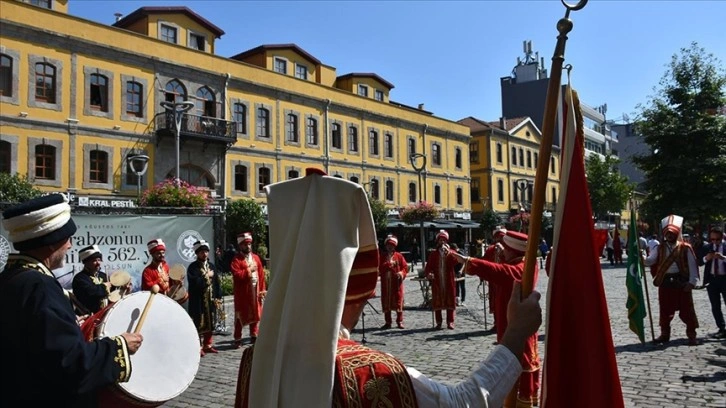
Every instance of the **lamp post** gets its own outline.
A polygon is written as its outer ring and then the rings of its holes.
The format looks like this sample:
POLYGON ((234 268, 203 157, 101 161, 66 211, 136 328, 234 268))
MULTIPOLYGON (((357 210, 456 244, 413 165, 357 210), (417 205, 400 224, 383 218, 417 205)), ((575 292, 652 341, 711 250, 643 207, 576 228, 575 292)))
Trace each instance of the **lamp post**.
MULTIPOLYGON (((410 161, 413 168, 416 172, 418 176, 418 187, 419 203, 423 202, 426 196, 422 196, 422 173, 426 171, 427 159, 425 154, 415 153, 410 156, 410 161)), ((425 267, 426 255, 425 234, 423 220, 420 220, 420 248, 422 267, 422 271, 425 267)))
POLYGON ((517 189, 519 193, 519 210, 518 208, 520 219, 520 233, 523 229, 523 215, 526 211, 525 203, 526 201, 524 198, 525 192, 532 183, 531 181, 525 178, 520 178, 515 181, 517 189))
POLYGON ((180 136, 183 114, 194 107, 194 103, 190 101, 174 102, 164 101, 159 104, 168 112, 172 112, 174 116, 175 128, 175 156, 176 160, 175 173, 175 185, 179 187, 180 171, 180 136))
POLYGON ((129 169, 137 176, 137 199, 140 203, 141 193, 141 177, 147 172, 148 166, 149 156, 142 154, 129 154, 126 159, 129 169))

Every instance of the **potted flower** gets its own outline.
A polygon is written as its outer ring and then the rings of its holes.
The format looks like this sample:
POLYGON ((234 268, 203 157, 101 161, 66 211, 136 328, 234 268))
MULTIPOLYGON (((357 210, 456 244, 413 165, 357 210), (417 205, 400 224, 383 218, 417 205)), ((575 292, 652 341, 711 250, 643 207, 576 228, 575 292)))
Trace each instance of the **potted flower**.
POLYGON ((408 224, 415 224, 424 221, 431 221, 438 217, 439 212, 434 205, 425 201, 418 201, 420 202, 405 207, 400 213, 400 218, 408 224))
POLYGON ((166 179, 145 191, 141 198, 140 202, 141 206, 150 207, 179 207, 206 208, 209 204, 209 190, 194 186, 183 180, 179 179, 166 179))

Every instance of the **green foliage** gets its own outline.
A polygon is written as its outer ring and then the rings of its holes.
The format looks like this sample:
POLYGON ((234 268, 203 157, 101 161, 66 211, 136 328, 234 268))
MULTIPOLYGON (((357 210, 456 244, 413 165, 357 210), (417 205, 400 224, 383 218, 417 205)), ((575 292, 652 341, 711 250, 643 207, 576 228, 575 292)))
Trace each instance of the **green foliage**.
POLYGON ((387 230, 388 211, 384 203, 379 200, 375 199, 369 195, 369 201, 374 222, 377 236, 381 237, 385 236, 386 228, 387 230))
POLYGON ((230 274, 222 274, 224 275, 220 275, 220 283, 221 291, 223 296, 229 296, 233 294, 233 288, 232 275, 230 274))
POLYGON ((209 204, 208 191, 204 190, 192 185, 181 179, 166 179, 144 192, 141 198, 141 206, 148 207, 179 207, 206 208, 209 204))
POLYGON ((0 172, 0 202, 15 203, 23 202, 41 195, 42 191, 36 188, 28 181, 27 176, 16 174, 12 175, 8 173, 0 172))
POLYGON ((226 206, 226 226, 227 242, 232 242, 236 243, 236 236, 241 233, 246 232, 251 232, 254 238, 253 245, 258 248, 254 251, 259 253, 259 246, 264 245, 266 238, 266 233, 265 216, 261 205, 256 202, 252 199, 242 199, 233 201, 226 206))
POLYGON ((617 169, 618 159, 609 155, 602 160, 597 155, 592 155, 587 158, 586 169, 587 181, 593 215, 600 219, 607 218, 608 212, 619 213, 625 208, 627 201, 634 189, 634 185, 630 183, 628 178, 619 173, 617 169))
POLYGON ((667 214, 674 213, 685 217, 687 221, 704 225, 712 221, 726 218, 726 179, 723 175, 726 164, 726 116, 717 114, 726 104, 726 75, 720 61, 693 42, 690 47, 681 49, 679 54, 673 55, 668 68, 647 106, 640 106, 639 119, 634 126, 636 132, 650 148, 651 153, 633 158, 634 162, 645 174, 645 185, 649 193, 641 208, 647 219, 660 219, 667 214))
POLYGON ((410 205, 402 210, 400 214, 401 219, 408 224, 415 224, 424 221, 431 221, 438 217, 439 212, 434 205, 425 201, 420 201, 420 202, 410 205))
POLYGON ((502 220, 500 216, 497 212, 490 208, 486 208, 483 213, 480 225, 484 232, 484 236, 488 238, 492 237, 491 233, 495 228, 497 226, 502 224, 502 220))

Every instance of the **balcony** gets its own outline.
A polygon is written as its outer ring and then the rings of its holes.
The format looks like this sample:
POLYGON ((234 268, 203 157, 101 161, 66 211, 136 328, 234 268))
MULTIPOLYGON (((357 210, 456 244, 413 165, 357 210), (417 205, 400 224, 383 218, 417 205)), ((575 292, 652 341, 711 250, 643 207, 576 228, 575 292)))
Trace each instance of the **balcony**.
MULTIPOLYGON (((180 131, 180 138, 182 141, 187 140, 195 140, 207 143, 223 143, 230 147, 237 141, 236 128, 236 122, 226 120, 222 119, 184 113, 182 119, 180 131)), ((156 134, 161 137, 174 137, 175 131, 174 114, 170 112, 164 112, 156 115, 155 120, 156 134)))

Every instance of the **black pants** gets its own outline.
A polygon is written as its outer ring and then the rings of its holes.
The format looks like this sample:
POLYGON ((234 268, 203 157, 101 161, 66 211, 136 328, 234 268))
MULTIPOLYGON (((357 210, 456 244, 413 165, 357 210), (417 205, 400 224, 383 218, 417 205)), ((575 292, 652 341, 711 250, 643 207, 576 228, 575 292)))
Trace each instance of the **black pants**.
POLYGON ((721 330, 726 329, 726 325, 721 307, 721 298, 726 305, 726 275, 722 275, 720 276, 716 276, 712 278, 707 288, 708 295, 711 306, 711 310, 717 326, 721 330))
POLYGON ((456 298, 457 296, 462 304, 465 301, 466 293, 466 283, 465 278, 461 280, 456 282, 456 298))

